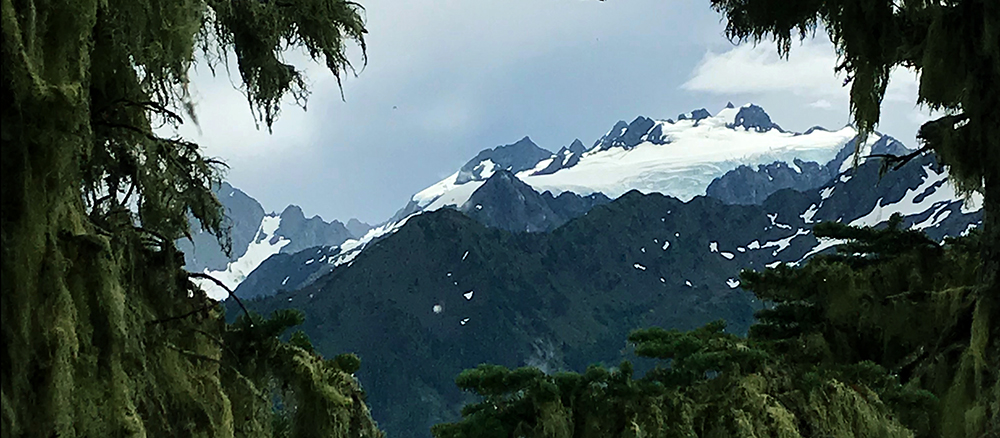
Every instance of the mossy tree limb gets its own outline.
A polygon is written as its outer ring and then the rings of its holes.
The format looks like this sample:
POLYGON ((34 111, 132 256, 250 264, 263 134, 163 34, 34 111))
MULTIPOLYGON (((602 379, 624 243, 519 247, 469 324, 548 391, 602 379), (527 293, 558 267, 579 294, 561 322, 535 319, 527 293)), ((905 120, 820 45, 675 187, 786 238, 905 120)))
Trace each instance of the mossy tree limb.
MULTIPOLYGON (((187 234, 189 213, 225 241, 226 235, 221 209, 210 188, 220 179, 221 163, 204 156, 200 146, 180 139, 156 136, 152 127, 162 123, 175 124, 194 113, 187 91, 187 74, 197 50, 235 50, 250 101, 269 127, 277 113, 277 103, 289 91, 305 96, 293 66, 274 67, 284 50, 301 46, 318 58, 339 78, 349 65, 344 54, 345 42, 363 42, 364 27, 359 5, 341 0, 296 0, 261 2, 180 0, 106 1, 0 0, 2 62, 0 66, 0 174, 2 238, 0 334, 0 399, 0 431, 5 437, 176 436, 232 436, 245 418, 233 418, 240 399, 238 388, 224 386, 224 323, 208 298, 190 283, 172 241, 187 234), (260 3, 251 22, 237 11, 260 3)), ((352 422, 371 422, 354 403, 322 411, 338 429, 331 435, 342 436, 352 422)), ((299 349, 288 352, 303 365, 320 360, 299 349)), ((347 400, 361 392, 346 383, 337 393, 347 400)), ((338 379, 350 383, 352 378, 343 372, 338 379)))

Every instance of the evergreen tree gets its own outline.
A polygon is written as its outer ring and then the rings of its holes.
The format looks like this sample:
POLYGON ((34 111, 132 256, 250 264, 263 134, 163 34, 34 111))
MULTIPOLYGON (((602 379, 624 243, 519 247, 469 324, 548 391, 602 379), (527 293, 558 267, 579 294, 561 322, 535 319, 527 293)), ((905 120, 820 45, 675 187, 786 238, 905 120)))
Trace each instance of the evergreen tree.
POLYGON ((919 154, 933 152, 948 168, 951 179, 965 195, 978 191, 984 196, 980 274, 971 338, 978 340, 965 352, 976 365, 955 380, 973 379, 977 384, 975 398, 992 401, 967 413, 970 419, 980 423, 976 428, 990 427, 1000 431, 1000 325, 997 319, 1000 314, 1000 122, 1000 2, 993 0, 808 0, 789 2, 778 0, 712 0, 712 7, 723 14, 727 23, 726 34, 731 40, 759 42, 773 37, 781 55, 788 56, 794 36, 803 38, 819 29, 825 30, 834 44, 840 60, 836 70, 845 74, 850 85, 851 111, 863 140, 877 124, 891 69, 898 66, 910 68, 919 74, 918 102, 930 108, 944 111, 945 115, 922 125, 917 136, 923 144, 919 150, 907 156, 886 158, 885 165, 898 167, 919 154))
MULTIPOLYGON (((187 93, 188 71, 200 51, 213 67, 229 52, 234 52, 244 91, 257 119, 269 128, 277 117, 282 96, 290 95, 300 102, 308 95, 301 72, 281 59, 284 50, 299 47, 323 62, 338 79, 352 67, 344 53, 346 42, 364 43, 365 29, 359 4, 343 0, 236 1, 226 0, 73 0, 1 0, 0 177, 2 234, 0 346, 0 430, 3 436, 260 436, 271 417, 270 404, 258 404, 260 377, 279 364, 293 377, 298 410, 310 409, 311 421, 328 436, 346 436, 353 422, 372 421, 360 415, 359 389, 332 383, 352 381, 348 373, 311 356, 297 337, 294 345, 270 343, 259 353, 284 359, 230 367, 223 350, 242 347, 226 329, 216 304, 192 283, 172 242, 188 233, 189 215, 227 242, 222 210, 211 189, 219 181, 222 164, 204 156, 199 146, 179 138, 163 138, 154 133, 153 126, 182 123, 182 114, 194 119, 193 103, 187 93)), ((249 334, 276 327, 262 322, 249 334)))
POLYGON ((992 432, 981 416, 991 401, 978 396, 971 382, 960 377, 972 364, 957 354, 976 342, 967 326, 974 318, 980 235, 976 233, 938 245, 921 232, 898 228, 902 221, 898 215, 885 228, 855 227, 830 222, 815 229, 821 237, 841 240, 837 254, 817 256, 800 268, 784 265, 763 272, 745 271, 741 276, 744 286, 770 305, 759 312, 747 338, 726 333, 722 320, 688 332, 655 328, 634 331, 628 338, 638 356, 659 359, 659 364, 640 378, 633 378, 631 365, 625 362, 615 371, 593 366, 583 374, 565 373, 546 375, 535 369, 514 370, 487 365, 463 372, 456 380, 459 386, 482 396, 483 402, 465 407, 462 422, 435 426, 436 437, 511 436, 619 437, 762 436, 851 436, 946 437, 979 436, 992 432), (966 385, 955 389, 955 379, 966 385))

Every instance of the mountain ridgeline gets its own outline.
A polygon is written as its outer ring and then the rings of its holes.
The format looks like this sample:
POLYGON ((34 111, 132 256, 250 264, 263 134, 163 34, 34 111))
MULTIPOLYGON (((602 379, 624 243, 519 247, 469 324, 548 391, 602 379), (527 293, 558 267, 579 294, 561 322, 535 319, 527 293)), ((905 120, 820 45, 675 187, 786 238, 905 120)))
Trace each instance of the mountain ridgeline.
MULTIPOLYGON (((898 212, 898 226, 926 233, 934 242, 968 233, 982 223, 981 198, 965 204, 932 156, 919 156, 897 171, 880 175, 880 162, 851 156, 910 153, 895 139, 878 133, 858 148, 850 128, 831 132, 818 127, 801 134, 781 130, 758 106, 729 107, 714 117, 704 109, 681 115, 678 122, 638 118, 631 123, 620 122, 589 149, 577 140, 553 154, 527 139, 481 152, 453 175, 421 192, 391 220, 372 228, 365 236, 288 253, 277 232, 261 225, 262 242, 277 242, 272 255, 259 263, 235 288, 251 310, 264 314, 283 309, 302 309, 305 314, 304 330, 319 353, 355 352, 365 362, 357 374, 365 386, 375 419, 392 436, 427 437, 432 425, 459 421, 461 408, 477 399, 454 385, 456 374, 485 362, 507 367, 534 366, 549 373, 565 370, 582 370, 592 363, 618 364, 623 358, 635 361, 636 370, 649 370, 654 362, 636 358, 631 344, 625 342, 632 330, 653 326, 689 330, 720 318, 727 320, 727 334, 746 334, 764 304, 742 288, 740 270, 802 265, 817 255, 831 253, 843 239, 818 238, 813 228, 822 222, 882 227, 898 212), (719 175, 700 189, 709 195, 680 199, 651 191, 629 191, 613 200, 599 192, 577 195, 596 174, 591 169, 619 168, 638 153, 640 165, 654 164, 652 181, 691 180, 686 170, 660 166, 671 148, 698 147, 702 135, 715 139, 714 147, 746 153, 766 152, 726 171, 717 170, 733 162, 723 154, 700 160, 696 166, 719 175), (770 142, 785 142, 787 156, 829 157, 825 161, 762 161, 771 155, 770 142)), ((231 317, 242 311, 231 303, 226 303, 231 317)), ((634 171, 633 180, 640 185, 646 176, 634 171)))
POLYGON ((935 241, 962 234, 982 221, 980 212, 961 203, 932 157, 922 157, 880 178, 878 161, 867 162, 810 191, 777 190, 760 204, 734 205, 707 196, 685 202, 664 195, 630 192, 614 201, 595 206, 549 232, 527 233, 509 226, 513 212, 527 211, 522 217, 539 217, 552 196, 526 189, 508 172, 495 172, 463 206, 422 213, 369 246, 348 263, 334 267, 324 262, 337 254, 338 247, 314 248, 299 254, 269 258, 237 291, 241 294, 255 277, 270 279, 256 285, 279 293, 247 302, 248 307, 264 314, 282 308, 300 308, 307 314, 304 328, 319 352, 355 351, 366 364, 357 374, 364 383, 375 418, 388 433, 398 436, 426 437, 432 424, 458 420, 459 408, 471 399, 452 384, 455 374, 484 362, 511 367, 533 365, 545 370, 581 370, 593 362, 615 363, 634 356, 624 341, 631 330, 650 326, 691 329, 718 318, 726 319, 731 333, 745 333, 763 305, 740 288, 739 271, 786 263, 797 264, 832 247, 831 241, 817 239, 811 229, 822 220, 876 226, 895 212, 902 213, 902 225, 926 231, 935 241))

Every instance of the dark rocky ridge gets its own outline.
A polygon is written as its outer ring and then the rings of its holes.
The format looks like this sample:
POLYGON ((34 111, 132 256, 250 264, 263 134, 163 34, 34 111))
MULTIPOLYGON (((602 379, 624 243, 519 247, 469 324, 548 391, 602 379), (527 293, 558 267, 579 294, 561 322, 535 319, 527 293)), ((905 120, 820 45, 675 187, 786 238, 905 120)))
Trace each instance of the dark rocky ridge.
POLYGON ((362 222, 355 218, 351 218, 345 225, 351 235, 355 238, 359 238, 363 236, 370 230, 374 227, 373 226, 364 222, 362 222))
MULTIPOLYGON (((486 226, 513 232, 545 232, 553 230, 572 219, 583 215, 596 206, 612 202, 609 198, 599 193, 583 197, 569 191, 554 197, 550 192, 539 193, 507 171, 498 171, 482 185, 459 210, 486 226)), ((284 290, 295 290, 306 286, 334 268, 327 263, 331 256, 339 255, 339 249, 334 245, 320 245, 293 253, 286 251, 272 256, 262 263, 237 287, 236 292, 240 297, 256 297, 269 296, 284 290)))
POLYGON ((769 131, 773 129, 783 132, 779 126, 772 122, 768 114, 759 106, 752 104, 741 108, 734 119, 734 122, 727 126, 734 127, 741 127, 748 130, 753 130, 760 133, 769 131))
MULTIPOLYGON (((183 238, 176 242, 178 249, 185 254, 185 269, 192 272, 215 271, 225 270, 229 263, 237 260, 245 254, 250 243, 263 238, 259 233, 263 218, 267 215, 261 205, 254 199, 242 191, 224 182, 216 191, 216 195, 222 204, 225 211, 224 226, 229 227, 232 243, 232 250, 229 256, 225 254, 216 237, 201 229, 200 224, 192 219, 192 236, 190 240, 183 238)), ((280 249, 282 253, 293 253, 319 245, 339 245, 348 239, 358 236, 339 221, 325 222, 320 216, 305 217, 300 207, 290 204, 280 215, 280 225, 270 238, 273 242, 282 237, 290 242, 280 249)), ((362 235, 371 227, 353 219, 352 227, 362 235)))
POLYGON ((280 252, 290 254, 319 245, 338 245, 343 242, 354 237, 343 223, 335 220, 328 223, 318 216, 306 219, 300 207, 290 204, 280 215, 281 221, 271 240, 275 240, 280 236, 287 239, 291 242, 283 247, 280 252))
POLYGON ((483 150, 461 168, 456 180, 456 184, 462 184, 470 181, 486 179, 482 176, 482 172, 492 172, 494 168, 486 169, 482 168, 481 163, 488 159, 493 162, 498 170, 507 170, 515 173, 533 168, 540 161, 553 156, 552 152, 539 147, 526 136, 517 142, 511 144, 483 150))
POLYGON ((549 192, 539 193, 507 171, 498 171, 481 186, 459 210, 474 219, 487 226, 514 232, 538 232, 551 231, 572 219, 581 216, 595 206, 611 202, 609 198, 600 193, 587 196, 582 196, 569 192, 565 192, 556 197, 549 192))
MULTIPOLYGON (((749 166, 742 165, 713 180, 706 190, 707 195, 732 204, 759 204, 776 191, 788 188, 805 191, 820 187, 839 175, 843 163, 853 159, 856 141, 852 140, 845 145, 831 161, 823 165, 794 159, 793 166, 777 161, 770 164, 760 165, 755 169, 749 166)), ((911 152, 903 144, 888 136, 882 136, 872 147, 872 154, 888 154, 901 155, 911 152)), ((756 127, 765 122, 764 115, 757 119, 742 119, 743 123, 749 123, 751 127, 756 127)))

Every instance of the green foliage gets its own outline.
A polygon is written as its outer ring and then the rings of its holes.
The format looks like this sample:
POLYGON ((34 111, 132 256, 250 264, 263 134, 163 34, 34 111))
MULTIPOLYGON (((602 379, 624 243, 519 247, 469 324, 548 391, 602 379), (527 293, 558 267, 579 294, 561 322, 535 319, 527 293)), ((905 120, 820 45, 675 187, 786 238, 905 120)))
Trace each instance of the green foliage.
POLYGON ((308 337, 301 331, 294 332, 287 343, 279 340, 286 330, 304 322, 302 311, 286 309, 273 312, 267 319, 255 313, 241 315, 227 328, 223 340, 222 381, 234 405, 235 428, 238 436, 255 436, 262 434, 278 437, 348 436, 378 437, 383 435, 375 427, 363 402, 363 392, 351 374, 358 369, 360 362, 354 355, 342 355, 329 362, 314 352, 308 337), (346 363, 354 369, 347 369, 346 363))
POLYGON ((291 334, 289 340, 289 344, 302 349, 312 354, 315 350, 312 344, 305 332, 299 330, 291 334))
POLYGON ((277 340, 277 334, 301 321, 301 315, 283 314, 269 320, 249 318, 232 328, 225 327, 216 304, 191 283, 172 241, 188 233, 189 215, 227 243, 221 207, 211 190, 219 181, 223 164, 206 156, 193 142, 158 136, 153 128, 195 118, 187 90, 187 73, 194 60, 195 47, 236 51, 252 103, 270 126, 276 113, 274 105, 288 90, 304 97, 304 90, 289 88, 287 81, 296 74, 279 72, 261 52, 269 50, 275 57, 288 48, 304 47, 339 75, 345 63, 343 39, 362 42, 363 24, 357 4, 338 0, 265 2, 1 0, 0 5, 0 52, 0 187, 2 191, 2 251, 0 300, 2 435, 31 437, 118 436, 267 436, 275 425, 269 392, 277 381, 294 411, 289 436, 369 436, 378 434, 361 399, 363 394, 354 379, 305 350, 300 336, 294 346, 277 340), (253 22, 245 22, 232 8, 253 8, 253 22), (256 32, 248 44, 242 37, 248 30, 256 32))
POLYGON ((726 34, 732 40, 758 43, 771 37, 777 41, 779 54, 787 57, 794 37, 805 38, 821 28, 827 31, 841 60, 836 69, 846 75, 845 85, 850 82, 851 110, 863 140, 873 131, 880 118, 880 108, 892 67, 903 66, 914 70, 920 74, 919 102, 949 114, 921 126, 919 137, 927 149, 935 151, 943 162, 951 167, 950 174, 965 193, 983 189, 983 179, 995 178, 1000 159, 1000 129, 994 121, 1000 119, 1000 86, 995 79, 1000 75, 1000 8, 994 0, 980 0, 929 2, 914 1, 896 2, 873 0, 812 0, 789 2, 774 0, 712 0, 712 8, 723 14, 727 23, 726 34))
POLYGON ((757 348, 735 335, 724 333, 725 321, 718 320, 697 329, 686 332, 653 328, 636 331, 629 335, 628 341, 635 345, 636 354, 640 356, 669 360, 669 369, 654 369, 649 377, 670 387, 687 386, 706 379, 711 375, 723 372, 759 372, 769 360, 767 352, 757 348))
MULTIPOLYGON (((915 327, 890 318, 891 332, 905 338, 902 329, 940 339, 939 344, 956 346, 954 336, 979 340, 969 344, 957 365, 953 355, 936 359, 945 364, 936 379, 949 380, 955 389, 974 380, 977 390, 950 390, 956 396, 945 410, 945 436, 971 436, 985 432, 1000 433, 1000 324, 990 317, 1000 312, 1000 123, 1000 2, 991 0, 901 1, 869 0, 810 0, 790 2, 775 0, 712 0, 712 7, 727 19, 727 35, 731 40, 759 42, 771 37, 777 40, 779 53, 788 56, 793 31, 801 38, 821 27, 827 31, 841 60, 835 69, 846 74, 845 84, 850 83, 851 111, 859 132, 858 150, 879 121, 881 104, 892 68, 905 67, 919 74, 918 103, 945 114, 920 126, 917 138, 923 144, 919 150, 901 157, 883 157, 883 169, 902 166, 918 155, 933 151, 960 192, 970 198, 974 191, 983 194, 983 221, 979 261, 965 265, 978 267, 978 282, 964 282, 962 288, 942 287, 940 278, 956 273, 954 266, 947 267, 944 274, 928 264, 907 272, 908 279, 895 278, 880 284, 879 289, 905 291, 904 300, 893 299, 894 305, 930 311, 931 325, 915 327), (964 310, 976 307, 969 335, 950 325, 942 336, 942 322, 965 321, 954 314, 956 305, 964 310), (894 288, 908 282, 917 290, 894 288), (938 295, 923 298, 913 299, 933 291, 938 295)), ((850 300, 869 298, 888 300, 888 296, 845 295, 851 299, 833 302, 825 311, 851 310, 850 300)), ((874 307, 863 301, 859 315, 874 316, 870 309, 886 310, 878 300, 874 307)), ((903 244, 906 236, 899 233, 886 238, 903 244)), ((865 264, 872 260, 848 256, 845 260, 865 264)), ((910 255, 912 262, 928 261, 933 258, 910 255)), ((871 284, 860 276, 848 280, 871 284)), ((878 321, 868 321, 869 328, 878 327, 878 321)), ((879 272, 868 272, 880 281, 879 272)), ((863 247, 848 250, 849 255, 863 247)), ((834 316, 841 321, 847 315, 834 316)), ((880 334, 882 340, 892 339, 880 334)))
POLYGON ((336 356, 334 359, 335 364, 339 369, 348 374, 353 374, 360 368, 361 360, 354 353, 345 353, 336 356))
MULTIPOLYGON (((302 0, 275 2, 206 0, 214 15, 214 19, 210 25, 220 56, 224 56, 224 50, 234 49, 250 105, 256 109, 257 117, 270 128, 279 112, 282 97, 289 93, 302 104, 307 94, 306 84, 302 75, 295 67, 283 62, 283 52, 290 48, 304 48, 315 61, 322 57, 327 67, 340 82, 344 70, 353 67, 344 52, 346 41, 355 41, 365 50, 364 36, 366 32, 361 14, 362 7, 355 2, 343 0, 302 0)), ((204 44, 211 40, 204 34, 204 44)))
POLYGON ((745 338, 725 332, 725 321, 716 321, 691 331, 651 328, 633 331, 628 338, 637 355, 660 360, 657 366, 638 379, 627 361, 616 371, 593 365, 582 374, 564 372, 548 376, 535 369, 512 370, 485 364, 460 374, 455 383, 482 396, 483 402, 467 406, 460 422, 435 426, 433 433, 438 437, 505 436, 667 436, 894 436, 903 437, 961 436, 948 430, 977 431, 985 421, 975 395, 959 391, 972 375, 961 370, 973 356, 963 356, 959 364, 950 353, 974 343, 960 321, 973 319, 971 301, 979 243, 977 233, 936 245, 921 233, 899 229, 900 221, 896 217, 882 229, 824 225, 817 232, 828 238, 845 239, 835 255, 819 256, 799 268, 784 265, 762 272, 744 271, 744 285, 768 303, 745 338), (977 425, 957 427, 955 414, 978 421, 977 425))

